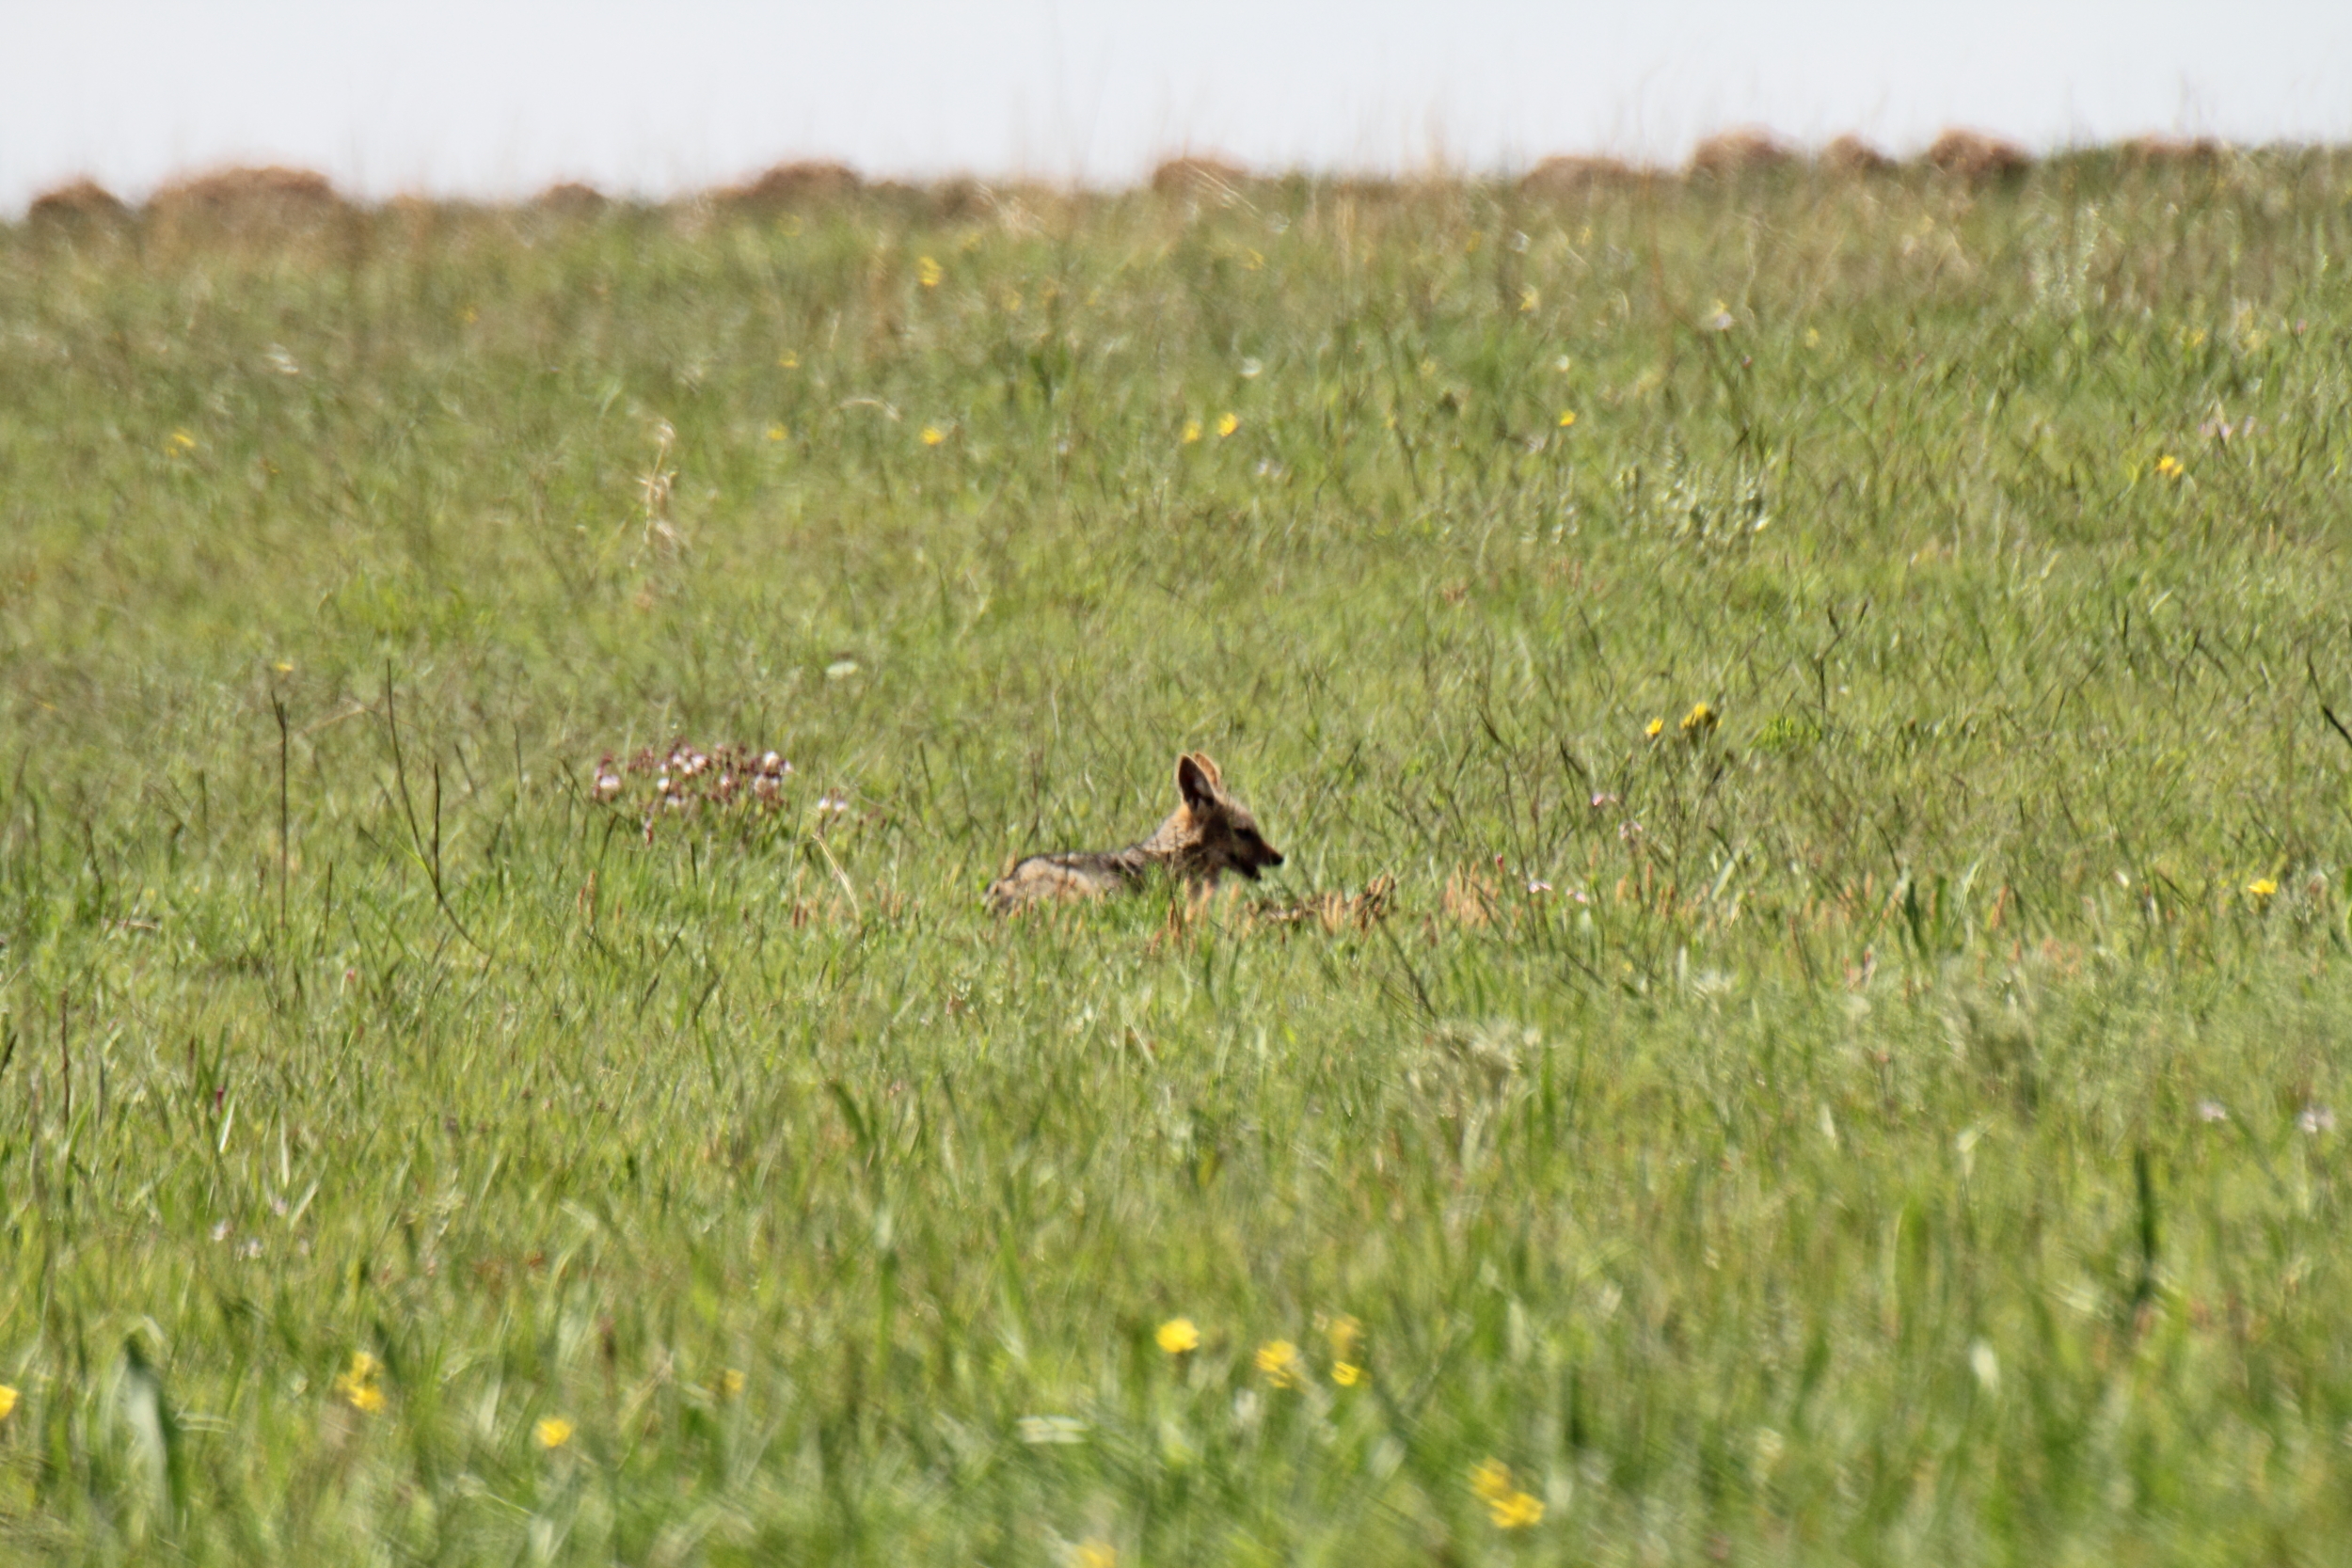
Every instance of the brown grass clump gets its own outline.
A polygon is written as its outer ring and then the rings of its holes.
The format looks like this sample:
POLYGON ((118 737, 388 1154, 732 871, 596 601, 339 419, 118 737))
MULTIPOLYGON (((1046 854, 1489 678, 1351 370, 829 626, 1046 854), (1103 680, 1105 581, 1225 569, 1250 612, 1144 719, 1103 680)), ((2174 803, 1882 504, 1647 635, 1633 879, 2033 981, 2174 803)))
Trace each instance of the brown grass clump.
POLYGON ((2183 138, 2153 135, 2128 139, 2118 149, 2127 166, 2143 169, 2207 169, 2218 165, 2228 149, 2213 137, 2183 138))
POLYGON ((156 193, 149 205, 157 215, 181 223, 199 222, 232 228, 259 228, 312 222, 342 213, 346 204, 325 175, 310 170, 273 166, 222 169, 170 183, 156 193))
POLYGON ((86 177, 43 192, 35 198, 27 213, 27 221, 36 226, 59 230, 110 229, 127 225, 133 216, 129 206, 104 188, 86 177))
POLYGON ((532 199, 532 206, 544 213, 565 217, 587 217, 598 214, 609 205, 608 198, 593 185, 578 182, 564 182, 548 187, 532 199))
POLYGON ((1540 199, 1581 196, 1598 190, 1629 188, 1642 182, 1645 173, 1622 160, 1603 156, 1563 155, 1545 158, 1519 180, 1520 195, 1540 199))
POLYGON ((1886 173, 1896 166, 1893 159, 1859 136, 1850 133, 1837 136, 1821 149, 1817 160, 1819 166, 1828 173, 1850 176, 1865 176, 1886 173))
POLYGON ((1391 913, 1394 905, 1395 879, 1383 874, 1373 879, 1360 893, 1352 896, 1341 892, 1328 892, 1289 903, 1262 901, 1248 912, 1252 927, 1279 930, 1314 926, 1334 936, 1346 929, 1368 931, 1391 913))
POLYGON ((847 165, 833 161, 803 160, 776 164, 744 184, 719 192, 716 198, 723 205, 765 211, 779 211, 830 202, 856 195, 865 187, 862 178, 847 165))
POLYGON ((1447 918, 1462 926, 1473 927, 1484 927, 1491 922, 1500 907, 1496 879, 1483 869, 1456 866, 1449 875, 1441 893, 1441 910, 1447 918))
POLYGON ((875 202, 895 209, 913 222, 961 222, 991 210, 994 201, 987 187, 968 176, 956 176, 927 182, 886 181, 865 186, 865 194, 875 202))
POLYGON ((1249 170, 1232 162, 1212 156, 1186 155, 1164 161, 1152 170, 1149 185, 1154 195, 1165 198, 1230 199, 1253 182, 1249 170))
POLYGON ((1717 179, 1738 179, 1782 169, 1795 162, 1795 153, 1770 132, 1758 127, 1741 127, 1717 134, 1699 142, 1693 152, 1688 168, 1691 175, 1717 179))
POLYGON ((1945 131, 1929 148, 1926 160, 1939 171, 1971 183, 1988 182, 2016 177, 2030 168, 2033 160, 2026 150, 2015 144, 1979 132, 1957 128, 1945 131))

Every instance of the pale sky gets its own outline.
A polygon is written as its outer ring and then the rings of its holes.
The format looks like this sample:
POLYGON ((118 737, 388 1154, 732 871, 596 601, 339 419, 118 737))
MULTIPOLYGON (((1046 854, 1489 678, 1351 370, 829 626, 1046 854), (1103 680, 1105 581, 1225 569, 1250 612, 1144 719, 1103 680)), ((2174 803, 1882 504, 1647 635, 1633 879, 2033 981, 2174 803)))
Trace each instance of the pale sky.
POLYGON ((1676 163, 1706 132, 1755 121, 1803 142, 1857 130, 1893 152, 1916 149, 1947 124, 1969 124, 2044 148, 2153 132, 2213 134, 2233 141, 2352 140, 2352 0, 1944 0, 1448 1, 1326 0, 895 0, 882 4, 675 0, 660 6, 600 0, 0 0, 0 214, 17 214, 37 191, 85 173, 135 200, 175 173, 242 161, 316 166, 358 195, 522 196, 562 178, 650 197, 739 178, 786 157, 837 157, 876 177, 965 173, 1125 183, 1174 150, 1216 150, 1264 168, 1511 170, 1554 151, 1596 151, 1676 163))

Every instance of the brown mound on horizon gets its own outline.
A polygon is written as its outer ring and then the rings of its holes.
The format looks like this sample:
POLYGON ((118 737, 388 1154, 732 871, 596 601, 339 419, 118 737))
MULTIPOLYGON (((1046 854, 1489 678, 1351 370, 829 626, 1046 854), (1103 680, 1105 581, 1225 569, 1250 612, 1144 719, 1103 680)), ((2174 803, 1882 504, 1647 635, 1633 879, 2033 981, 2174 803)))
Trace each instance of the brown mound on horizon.
POLYGON ((531 205, 537 210, 570 216, 595 215, 609 205, 609 199, 595 186, 580 182, 564 182, 549 186, 532 198, 531 205))
POLYGON ((224 168, 169 183, 155 193, 149 205, 156 214, 178 219, 200 219, 228 224, 318 218, 341 212, 346 205, 326 176, 315 171, 277 166, 224 168))
POLYGON ((27 211, 27 221, 40 226, 61 228, 112 227, 128 223, 133 214, 127 204, 94 181, 84 178, 46 190, 36 197, 27 211))
POLYGON ((1639 184, 1645 178, 1645 172, 1619 159, 1602 156, 1565 155, 1544 158, 1521 178, 1518 186, 1522 195, 1536 198, 1558 198, 1583 194, 1599 189, 1623 188, 1639 184))
POLYGON ((1161 162, 1152 171, 1149 185, 1153 194, 1163 197, 1230 197, 1253 182, 1249 170, 1234 163, 1217 157, 1185 155, 1161 162))
POLYGON ((1740 127, 1703 139, 1694 150, 1688 167, 1691 175, 1717 179, 1738 178, 1785 168, 1795 161, 1795 153, 1770 132, 1760 127, 1740 127))
POLYGON ((1851 175, 1867 175, 1886 172, 1896 166, 1895 160, 1857 135, 1850 133, 1838 135, 1822 148, 1817 158, 1818 165, 1828 172, 1851 175))
POLYGON ((2157 135, 2150 135, 2132 138, 2121 144, 2118 150, 2127 164, 2139 168, 2208 168, 2219 163, 2228 150, 2224 144, 2212 137, 2182 138, 2157 135))
POLYGON ((746 183, 716 192, 717 199, 725 205, 768 210, 780 210, 839 199, 858 194, 866 183, 856 170, 837 161, 803 160, 775 164, 746 183))
POLYGON ((2019 145, 1979 132, 1955 128, 1942 133, 1927 150, 1927 161, 1939 171, 1973 183, 2008 179, 2022 174, 2033 165, 2031 155, 2019 145))

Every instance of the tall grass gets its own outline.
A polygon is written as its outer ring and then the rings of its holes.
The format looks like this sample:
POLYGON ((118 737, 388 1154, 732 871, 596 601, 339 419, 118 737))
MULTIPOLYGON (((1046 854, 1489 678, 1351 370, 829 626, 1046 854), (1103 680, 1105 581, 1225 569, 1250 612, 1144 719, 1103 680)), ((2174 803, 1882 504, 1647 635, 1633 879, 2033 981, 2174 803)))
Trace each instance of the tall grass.
POLYGON ((2352 172, 2333 154, 2276 154, 2166 170, 2077 157, 2007 187, 1784 173, 1528 201, 1499 186, 1260 185, 1229 201, 1009 194, 946 210, 887 192, 764 216, 695 210, 348 213, 294 233, 18 227, 0 252, 0 1550, 24 1561, 2329 1561, 2352 1521, 2345 1177, 2352 654, 2342 557, 2352 432, 2352 172), (1196 907, 1166 895, 1000 924, 978 892, 1015 853, 1126 842, 1158 820, 1181 749, 1208 750, 1290 861, 1267 884, 1196 907), (794 767, 776 807, 667 812, 603 767, 678 740, 778 750, 794 767), (1385 919, 1279 919, 1391 877, 1385 919))

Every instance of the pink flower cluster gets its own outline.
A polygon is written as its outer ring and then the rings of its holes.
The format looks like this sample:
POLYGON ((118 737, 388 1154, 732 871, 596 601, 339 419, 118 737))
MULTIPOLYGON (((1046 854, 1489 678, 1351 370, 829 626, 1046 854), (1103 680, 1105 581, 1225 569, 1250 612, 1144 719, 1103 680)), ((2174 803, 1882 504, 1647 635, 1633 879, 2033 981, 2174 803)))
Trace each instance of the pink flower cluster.
POLYGON ((705 749, 680 739, 663 752, 644 748, 622 762, 607 752, 596 768, 593 794, 596 801, 620 809, 641 809, 645 840, 650 843, 658 823, 667 815, 688 816, 704 810, 772 811, 783 803, 785 780, 794 772, 793 766, 772 750, 755 753, 746 748, 723 745, 705 749))

